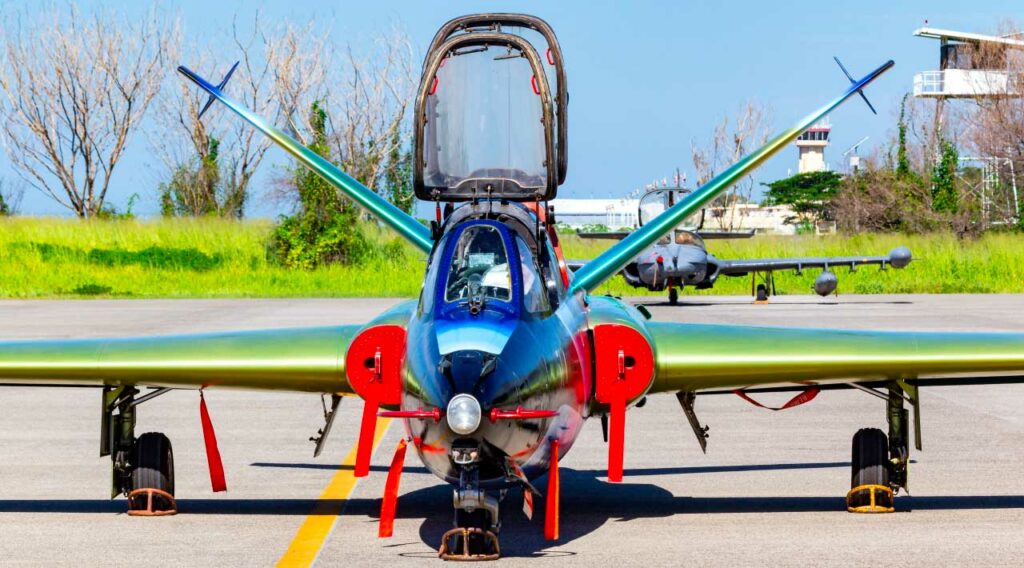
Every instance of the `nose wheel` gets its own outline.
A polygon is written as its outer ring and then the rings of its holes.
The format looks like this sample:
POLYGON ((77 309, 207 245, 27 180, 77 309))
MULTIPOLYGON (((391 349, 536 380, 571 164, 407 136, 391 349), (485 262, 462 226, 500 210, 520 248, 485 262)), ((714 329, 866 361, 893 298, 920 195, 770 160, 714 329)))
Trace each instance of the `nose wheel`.
POLYGON ((668 298, 670 305, 678 305, 678 289, 674 286, 670 286, 668 292, 668 298))

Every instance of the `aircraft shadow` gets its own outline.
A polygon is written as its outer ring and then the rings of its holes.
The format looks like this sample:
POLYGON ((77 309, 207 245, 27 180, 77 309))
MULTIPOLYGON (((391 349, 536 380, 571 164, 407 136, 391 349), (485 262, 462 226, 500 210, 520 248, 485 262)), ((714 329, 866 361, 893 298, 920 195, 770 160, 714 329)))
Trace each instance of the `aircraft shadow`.
MULTIPOLYGON (((521 493, 517 490, 510 491, 502 505, 502 554, 507 557, 524 557, 572 555, 571 543, 607 523, 679 515, 799 512, 845 512, 844 496, 748 497, 719 497, 677 496, 657 485, 631 482, 634 478, 655 475, 688 474, 766 470, 835 468, 850 467, 848 462, 803 463, 626 469, 624 484, 610 484, 603 480, 606 470, 561 469, 561 524, 559 542, 550 542, 543 539, 544 498, 535 499, 535 520, 529 521, 521 511, 521 493)), ((178 499, 180 514, 219 515, 337 515, 343 513, 378 518, 381 501, 379 497, 343 500, 297 499, 178 499)), ((436 548, 444 532, 452 527, 451 486, 440 483, 400 495, 396 516, 405 519, 422 519, 418 537, 430 548, 436 548)), ((1024 509, 1024 495, 901 496, 897 501, 897 511, 930 510, 1024 509)), ((0 513, 124 514, 125 508, 123 499, 33 499, 29 500, 0 500, 0 513)), ((292 463, 256 463, 255 467, 340 468, 335 465, 292 463)), ((546 478, 542 477, 535 484, 543 492, 546 487, 546 478)), ((407 473, 426 473, 425 468, 407 468, 407 473)), ((387 468, 375 467, 374 472, 383 473, 387 468)), ((426 553, 407 553, 417 557, 426 553)))
POLYGON ((814 302, 798 302, 770 301, 766 304, 754 304, 752 300, 748 303, 740 302, 691 301, 681 301, 674 306, 666 300, 659 302, 638 302, 646 306, 652 306, 678 308, 695 307, 708 307, 721 306, 738 307, 749 306, 764 310, 764 306, 785 307, 799 307, 833 305, 913 305, 914 301, 904 300, 893 300, 889 301, 873 300, 856 301, 826 300, 814 302))
MULTIPOLYGON (((350 465, 331 463, 293 463, 271 462, 255 462, 250 464, 251 467, 270 468, 313 469, 318 470, 353 470, 354 466, 350 465)), ((425 467, 408 466, 403 469, 403 474, 431 474, 425 467)), ((370 471, 380 473, 380 472, 387 473, 390 469, 386 466, 370 466, 370 471)))

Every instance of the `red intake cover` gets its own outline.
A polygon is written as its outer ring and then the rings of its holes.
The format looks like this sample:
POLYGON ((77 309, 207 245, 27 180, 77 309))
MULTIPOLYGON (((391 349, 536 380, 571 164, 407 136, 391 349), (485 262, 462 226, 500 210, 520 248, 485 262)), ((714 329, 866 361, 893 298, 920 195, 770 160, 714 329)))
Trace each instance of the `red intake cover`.
POLYGON ((618 399, 632 400, 643 394, 648 388, 652 380, 655 366, 653 351, 644 335, 632 327, 619 324, 600 324, 594 327, 594 338, 596 391, 595 396, 599 403, 609 404, 618 399))
POLYGON ((623 475, 625 436, 625 415, 628 402, 641 396, 648 388, 653 379, 654 365, 653 350, 645 337, 635 328, 620 324, 599 324, 593 328, 595 360, 596 400, 609 406, 608 465, 608 482, 621 482, 623 475))
POLYGON ((346 374, 351 386, 364 400, 354 473, 355 477, 363 477, 368 474, 377 420, 377 413, 380 405, 396 406, 400 404, 402 392, 401 373, 405 355, 406 329, 397 325, 378 325, 363 330, 352 340, 346 355, 346 374))
POLYGON ((378 404, 391 406, 400 404, 402 391, 401 372, 405 354, 406 330, 399 325, 379 325, 362 330, 350 343, 346 357, 346 374, 351 386, 364 400, 373 401, 378 404))

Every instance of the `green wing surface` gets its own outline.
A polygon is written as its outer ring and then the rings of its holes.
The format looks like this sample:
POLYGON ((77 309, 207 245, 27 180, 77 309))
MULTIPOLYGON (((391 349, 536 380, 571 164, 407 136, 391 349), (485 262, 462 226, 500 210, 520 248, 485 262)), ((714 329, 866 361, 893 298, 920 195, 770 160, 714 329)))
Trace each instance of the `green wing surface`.
POLYGON ((348 394, 353 392, 345 376, 345 353, 350 342, 363 325, 342 326, 132 338, 19 341, 0 342, 0 381, 21 384, 81 384, 140 385, 179 388, 224 387, 348 394))
MULTIPOLYGON (((990 333, 877 332, 648 322, 648 329, 654 341, 657 362, 655 378, 650 393, 719 388, 735 388, 806 381, 825 383, 963 375, 961 383, 970 382, 969 374, 998 374, 1024 371, 1024 334, 990 333)), ((978 377, 981 385, 992 377, 978 377)))

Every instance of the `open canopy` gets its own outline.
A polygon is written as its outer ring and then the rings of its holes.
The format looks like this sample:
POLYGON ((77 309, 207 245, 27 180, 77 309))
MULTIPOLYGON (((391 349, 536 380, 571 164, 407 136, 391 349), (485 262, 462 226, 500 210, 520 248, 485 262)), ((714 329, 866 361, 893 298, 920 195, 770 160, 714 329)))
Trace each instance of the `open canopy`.
POLYGON ((560 50, 549 27, 539 19, 528 16, 501 14, 471 16, 452 20, 437 33, 425 60, 416 109, 415 140, 416 165, 414 179, 417 198, 428 200, 460 201, 487 196, 519 201, 552 199, 565 176, 565 105, 567 98, 560 50))

